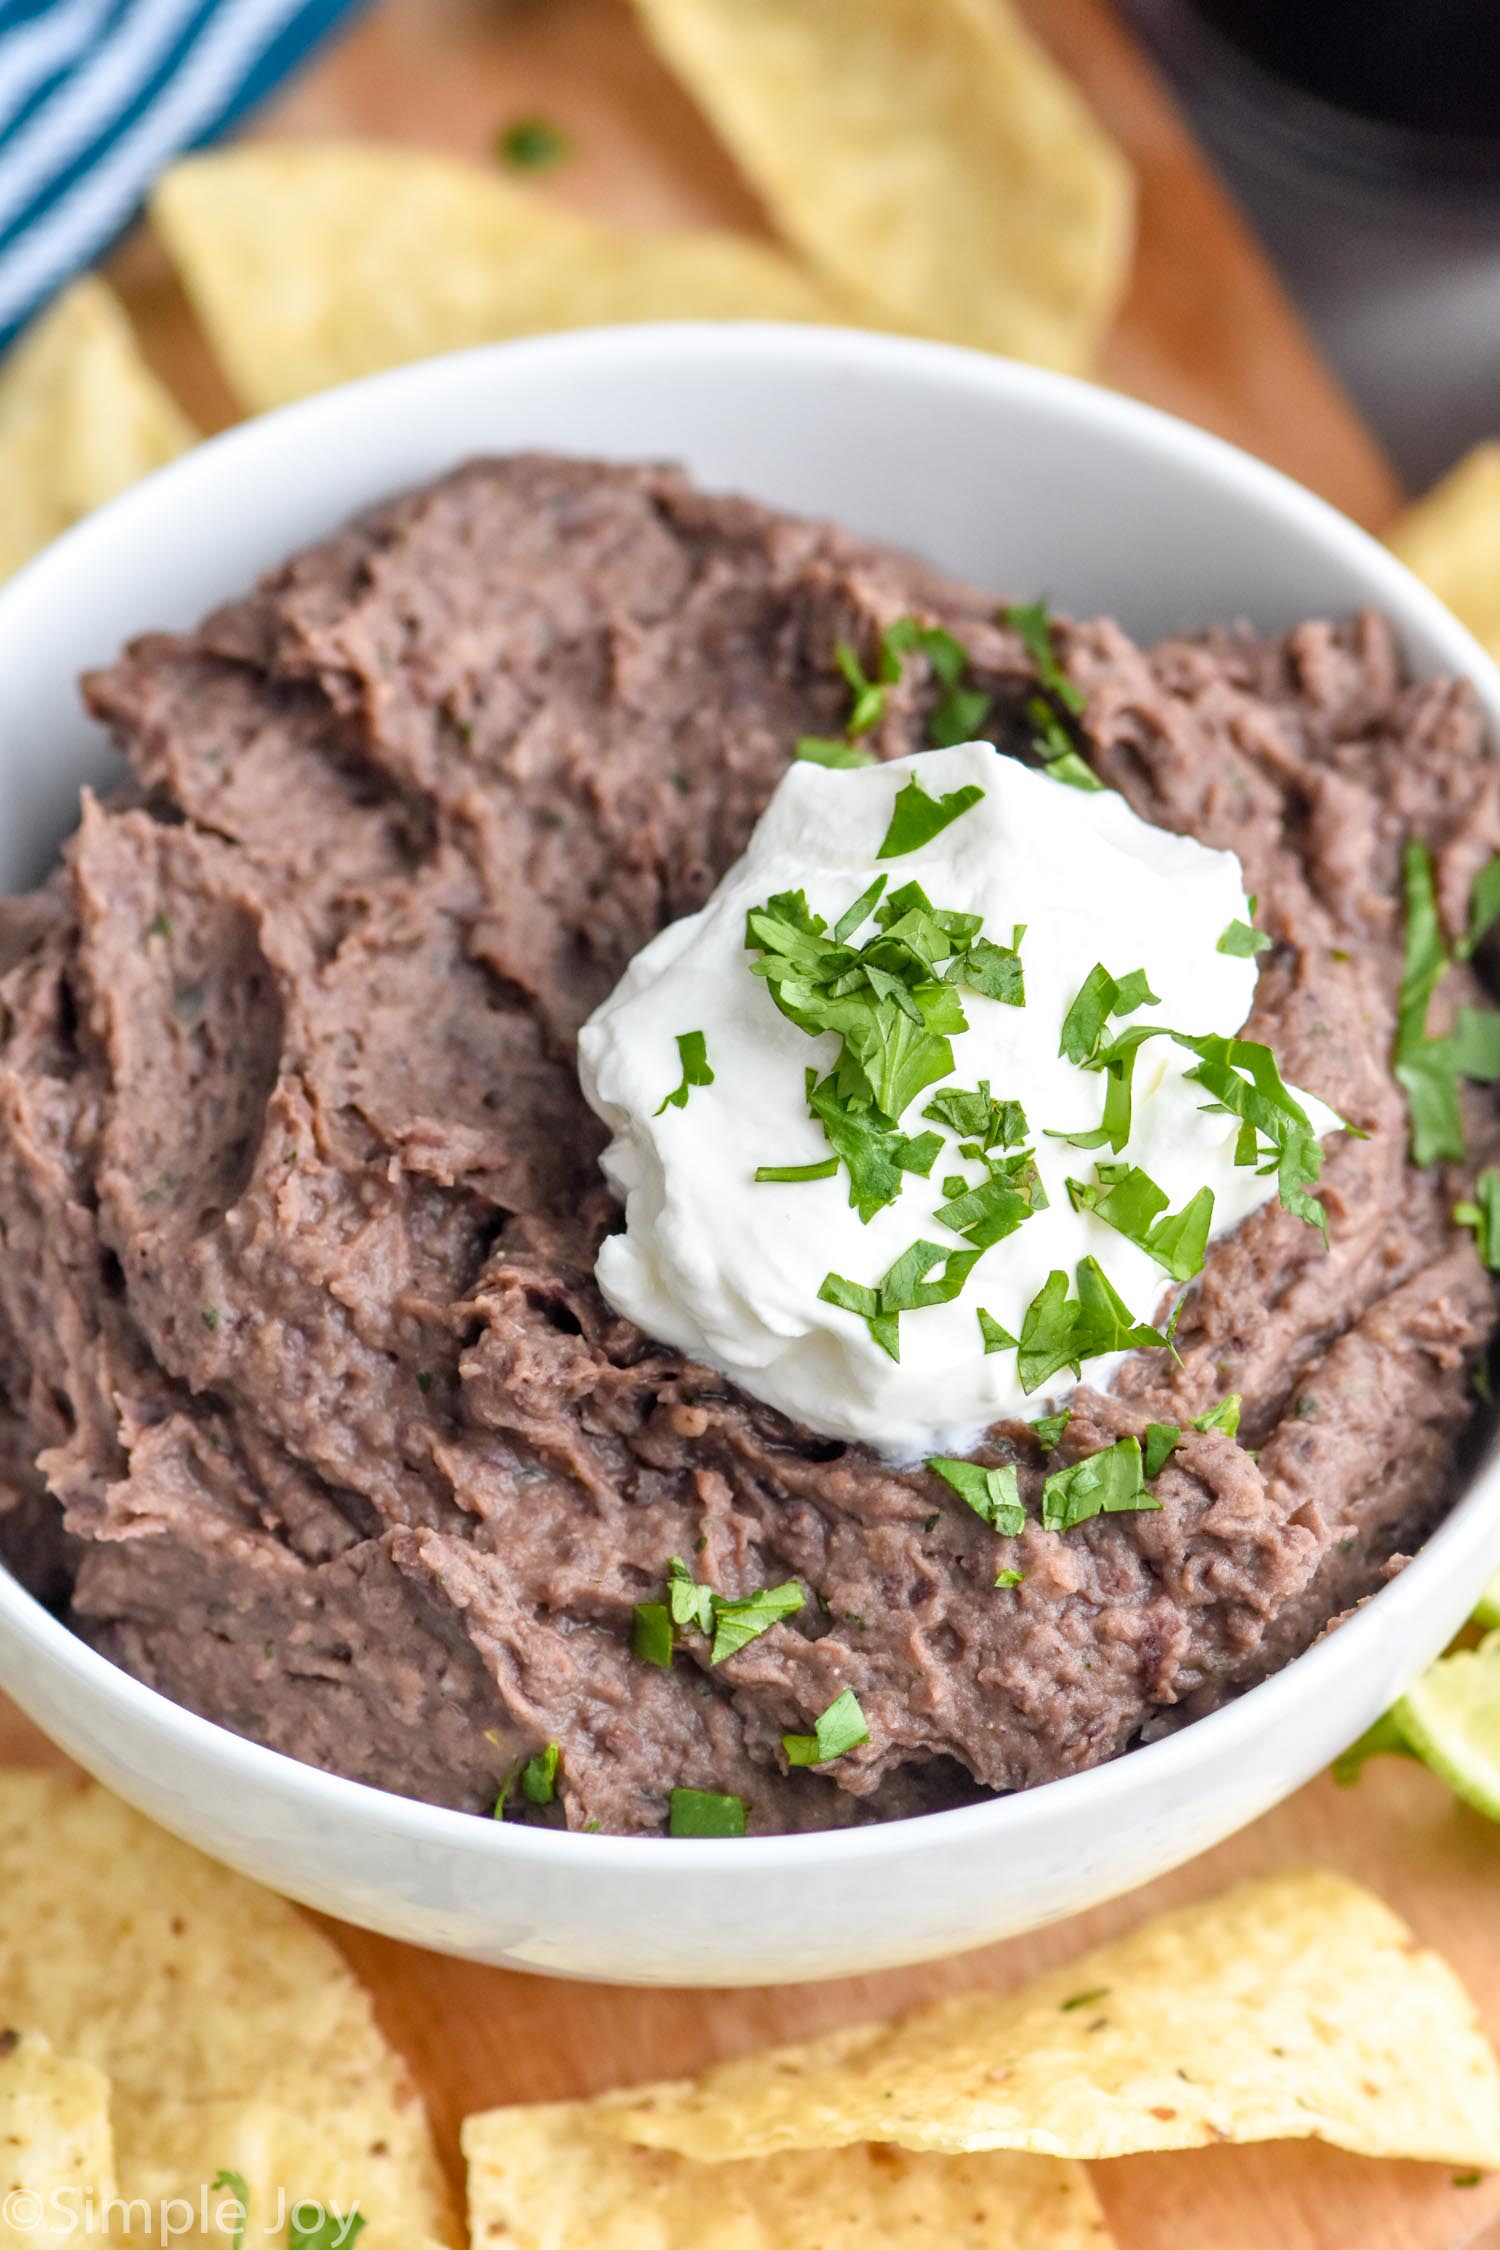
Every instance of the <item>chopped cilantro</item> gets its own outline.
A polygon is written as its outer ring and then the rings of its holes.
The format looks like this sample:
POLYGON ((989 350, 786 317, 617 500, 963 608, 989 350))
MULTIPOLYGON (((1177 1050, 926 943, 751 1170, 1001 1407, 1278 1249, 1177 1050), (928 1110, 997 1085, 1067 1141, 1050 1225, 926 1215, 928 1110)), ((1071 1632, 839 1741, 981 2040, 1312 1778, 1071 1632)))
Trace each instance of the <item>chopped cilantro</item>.
POLYGON ((632 1633, 632 1652, 639 1659, 663 1668, 670 1668, 674 1643, 672 1616, 667 1606, 660 1603, 642 1603, 634 1606, 632 1633))
POLYGON ((1500 1170, 1490 1167, 1481 1172, 1475 1184, 1475 1200, 1461 1202, 1454 1207, 1453 1216, 1455 1223, 1473 1229, 1480 1258, 1489 1271, 1500 1271, 1500 1170))
POLYGON ((250 2194, 248 2183, 243 2175, 230 2169, 221 2168, 216 2174, 211 2184, 210 2193, 217 2194, 223 2191, 232 2196, 237 2207, 231 2236, 232 2250, 242 2250, 249 2216, 250 2194))
POLYGON ((1238 919, 1232 919, 1216 943, 1216 952, 1235 957, 1249 958, 1271 948, 1273 941, 1267 934, 1257 930, 1250 924, 1238 919))
POLYGON ((1470 959, 1500 915, 1500 857, 1493 857, 1474 880, 1470 896, 1468 927, 1456 950, 1460 959, 1470 959))
POLYGON ((885 715, 888 683, 899 677, 899 658, 886 657, 884 650, 879 680, 871 680, 865 673, 857 653, 849 642, 839 641, 835 647, 835 660, 851 690, 852 702, 846 725, 847 736, 853 738, 872 730, 885 715))
POLYGON ((211 1333, 216 1332, 219 1326, 220 1317, 218 1309, 212 1306, 203 1308, 201 1317, 204 1328, 211 1333))
POLYGON ((744 1800, 735 1795, 678 1787, 670 1791, 668 1834, 675 1838, 716 1838, 743 1837, 746 1832, 746 1809, 744 1800))
POLYGON ((1016 631, 1035 665, 1041 687, 1075 715, 1083 709, 1085 697, 1063 671, 1058 661, 1052 639, 1053 628, 1045 599, 1039 599, 1030 604, 1011 606, 1001 612, 1003 621, 1016 631))
POLYGON ((146 936, 168 939, 172 933, 172 923, 166 912, 158 912, 147 926, 146 936))
POLYGON ((984 1355, 988 1356, 1002 1350, 1016 1347, 1017 1339, 984 1308, 980 1307, 977 1312, 977 1316, 982 1338, 984 1355))
POLYGON ((1193 1420, 1192 1427, 1198 1431, 1219 1430, 1231 1437, 1237 1436, 1241 1412, 1241 1395, 1230 1393, 1213 1408, 1193 1420))
POLYGON ((816 1720, 814 1735, 784 1733, 781 1741, 790 1766, 809 1766, 826 1764, 870 1740, 869 1731, 863 1712, 852 1690, 845 1689, 816 1720))
POLYGON ((1215 1201, 1211 1188, 1201 1188, 1176 1215, 1168 1212, 1168 1197, 1139 1167, 1118 1165, 1096 1166, 1098 1185, 1090 1187, 1071 1179, 1066 1183, 1074 1209, 1088 1211, 1149 1254, 1176 1281, 1187 1282, 1202 1271, 1215 1201))
POLYGON ((1158 1509, 1160 1505, 1146 1490, 1140 1444, 1133 1435, 1048 1476, 1042 1488, 1042 1522, 1045 1529, 1063 1533, 1101 1513, 1136 1512, 1158 1509))
POLYGON ((928 719, 928 744, 933 748, 944 748, 975 739, 988 714, 991 700, 986 690, 961 684, 968 665, 968 652, 945 627, 923 625, 912 615, 896 619, 882 634, 883 674, 899 679, 902 656, 909 651, 921 652, 942 691, 928 719))
POLYGON ((900 1360, 899 1315, 956 1300, 982 1250, 959 1252, 920 1239, 899 1257, 875 1287, 852 1282, 834 1272, 827 1275, 819 1291, 820 1299, 865 1318, 874 1341, 894 1360, 900 1360))
POLYGON ((343 2213, 336 2207, 326 2207, 311 2197, 293 2202, 288 2217, 288 2250, 350 2250, 367 2223, 365 2217, 353 2208, 343 2213))
POLYGON ((1112 1987, 1096 1987, 1074 1994, 1060 2003, 1061 2012, 1072 2012, 1096 2003, 1110 1996, 1112 1987))
POLYGON ((978 1144, 978 1153, 985 1154, 995 1147, 1010 1148, 1025 1141, 1029 1132, 1025 1113, 1019 1102, 994 1100, 987 1080, 981 1080, 974 1092, 945 1087, 923 1110, 922 1116, 949 1127, 964 1139, 978 1144))
POLYGON ((1026 1574, 1016 1568, 1006 1568, 999 1572, 993 1582, 997 1590, 1009 1590, 1022 1583, 1026 1574))
POLYGON ((1181 1430, 1176 1423, 1148 1423, 1145 1434, 1144 1473, 1148 1479, 1155 1479, 1180 1440, 1181 1430))
POLYGON ((1238 1116, 1243 1122, 1235 1159, 1238 1164, 1254 1163, 1262 1173, 1276 1173, 1281 1206, 1328 1236, 1325 1209, 1310 1192, 1322 1172, 1322 1148, 1304 1109, 1284 1083, 1271 1049, 1259 1043, 1216 1035, 1197 1038, 1174 1032, 1171 1037, 1199 1059, 1185 1075, 1205 1088, 1214 1099, 1210 1107, 1238 1116))
POLYGON ((773 1182, 792 1183, 816 1181, 837 1176, 840 1161, 836 1155, 824 1160, 800 1165, 757 1167, 753 1177, 757 1183, 773 1182))
POLYGON ((1072 1417, 1071 1409, 1066 1409, 1056 1414, 1039 1418, 1030 1425, 1042 1449, 1049 1451, 1055 1450, 1072 1417))
POLYGON ((713 1630, 715 1597, 711 1588, 694 1580, 690 1568, 681 1556, 672 1556, 667 1565, 667 1597, 672 1625, 679 1631, 696 1631, 708 1636, 713 1630))
POLYGON ((667 1094, 653 1114, 660 1117, 668 1107, 685 1108, 692 1088, 708 1086, 714 1084, 714 1073, 707 1059, 705 1035, 700 1029, 676 1035, 676 1043, 682 1068, 682 1076, 679 1085, 667 1094))
POLYGON ((1317 1418, 1320 1412, 1320 1401, 1314 1396, 1305 1394, 1298 1398, 1293 1408, 1294 1416, 1300 1419, 1310 1419, 1317 1418))
POLYGON ((982 799, 985 793, 979 785, 971 783, 934 800, 922 787, 920 781, 912 776, 897 794, 888 829, 876 856, 879 861, 904 856, 926 845, 982 799))
POLYGON ((1144 971, 1137 969, 1118 981, 1100 964, 1095 964, 1069 1009, 1063 1023, 1059 1049, 1060 1056, 1082 1067, 1091 1067, 1109 1016, 1131 1014, 1142 1006, 1160 1004, 1151 990, 1144 971))
POLYGON ((1105 787, 1077 750, 1070 746, 1044 763, 1042 770, 1047 777, 1055 781, 1085 792, 1100 793, 1105 787))
POLYGON ((991 1176, 982 1183, 950 1199, 939 1206, 934 1216, 980 1250, 989 1248, 1016 1231, 1034 1213, 1046 1207, 1047 1200, 1030 1151, 991 1161, 991 1176))
POLYGON ((796 760, 815 764, 831 769, 858 769, 878 763, 876 755, 858 744, 838 738, 805 736, 798 739, 795 752, 796 760))
POLYGON ((555 1798, 556 1783, 560 1762, 560 1745, 553 1740, 540 1752, 528 1759, 521 1772, 520 1783, 522 1794, 529 1802, 541 1806, 551 1804, 555 1798))
POLYGON ((776 1587, 759 1590, 747 1596, 730 1600, 715 1596, 713 1600, 714 1636, 710 1658, 711 1665, 718 1665, 739 1651, 778 1622, 801 1611, 805 1598, 800 1584, 792 1580, 776 1587))
POLYGON ((932 709, 928 722, 928 741, 932 748, 940 749, 981 738, 980 731, 989 715, 991 698, 982 688, 951 685, 946 687, 932 709))
POLYGON ((1023 1391, 1030 1395, 1067 1367, 1080 1376, 1082 1360, 1138 1346, 1164 1346, 1171 1335, 1134 1319, 1095 1259, 1090 1256, 1076 1266, 1077 1298, 1069 1297, 1067 1275, 1054 1269, 1025 1312, 1018 1351, 1018 1369, 1023 1391))
POLYGON ((964 1459, 931 1456, 924 1465, 948 1484, 985 1523, 1004 1536, 1016 1536, 1025 1526, 1025 1512, 1020 1498, 1018 1473, 1014 1466, 992 1467, 964 1459))
POLYGON ((502 130, 495 141, 496 153, 503 162, 514 169, 532 171, 549 169, 561 162, 570 152, 570 139, 556 125, 541 117, 529 116, 516 119, 502 130))
POLYGON ((991 940, 980 938, 953 959, 945 971, 946 979, 1006 1005, 1025 1006, 1024 970, 1017 949, 999 946, 991 940))

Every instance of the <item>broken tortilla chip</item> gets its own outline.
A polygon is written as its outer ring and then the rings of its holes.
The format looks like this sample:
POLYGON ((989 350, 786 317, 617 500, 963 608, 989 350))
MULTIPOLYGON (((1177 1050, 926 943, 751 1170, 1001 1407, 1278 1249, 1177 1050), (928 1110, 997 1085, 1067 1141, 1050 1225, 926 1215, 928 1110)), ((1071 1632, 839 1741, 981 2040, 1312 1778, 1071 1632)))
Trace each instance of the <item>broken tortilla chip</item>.
POLYGON ((1128 165, 1065 77, 1005 0, 736 0, 636 0, 637 11, 662 54, 705 110, 786 237, 831 285, 882 310, 892 323, 1069 371, 1088 367, 1129 275, 1134 192, 1128 165))
POLYGON ((152 214, 232 387, 247 407, 258 411, 361 375, 435 353, 545 331, 666 319, 835 321, 843 317, 820 288, 774 248, 728 232, 623 230, 602 224, 460 161, 389 146, 300 143, 254 146, 186 160, 167 171, 152 197, 152 214))
POLYGON ((0 577, 8 576, 78 519, 191 446, 197 434, 141 358, 123 309, 105 283, 87 276, 67 289, 24 335, 0 368, 0 577))
POLYGON ((1164 1916, 1011 1994, 974 1994, 928 2007, 892 2025, 862 2026, 716 2068, 694 2082, 651 2088, 603 2113, 611 2127, 633 2141, 711 2162, 878 2141, 944 2154, 1006 2148, 1088 2160, 1223 2142, 1316 2137, 1356 2153, 1490 2168, 1500 2163, 1500 2071, 1470 1999, 1450 1969, 1369 1892, 1329 1871, 1280 1874, 1164 1916))
POLYGON ((1107 2250, 1109 2238, 1095 2195, 1082 2168, 1058 2160, 1006 2153, 937 2158, 885 2146, 786 2155, 705 2169, 686 2158, 628 2145, 599 2127, 594 2103, 563 2103, 494 2110, 465 2121, 472 2250, 503 2242, 518 2250, 772 2250, 877 2250, 896 2242, 905 2250, 1107 2250))
POLYGON ((1427 496, 1405 511, 1387 535, 1389 545, 1402 561, 1440 597, 1494 658, 1500 661, 1500 442, 1489 442, 1474 449, 1427 496))
POLYGON ((43 2030, 58 2051, 94 2065, 108 2077, 119 2191, 125 2197, 192 2191, 221 2167, 260 2169, 289 2195, 345 2205, 356 2196, 367 2226, 361 2250, 408 2250, 424 2237, 454 2241, 452 2213, 422 2108, 405 2071, 375 2025, 370 2001, 332 1944, 287 1902, 198 1855, 98 1788, 60 1774, 0 1772, 0 1992, 14 2021, 43 2030))
POLYGON ((0 2250, 51 2250, 84 2232, 86 2223, 114 2192, 108 2080, 89 2063, 57 2055, 48 2040, 37 2032, 0 2031, 0 2250))

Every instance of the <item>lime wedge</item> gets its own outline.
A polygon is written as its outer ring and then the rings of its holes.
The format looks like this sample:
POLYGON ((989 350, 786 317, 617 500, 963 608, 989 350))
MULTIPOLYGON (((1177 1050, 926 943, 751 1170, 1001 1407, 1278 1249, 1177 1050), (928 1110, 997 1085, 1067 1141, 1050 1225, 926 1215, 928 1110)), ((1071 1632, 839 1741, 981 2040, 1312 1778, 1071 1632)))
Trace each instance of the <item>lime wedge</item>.
POLYGON ((1411 1748, 1461 1797, 1491 1819, 1500 1822, 1500 1631, 1491 1632, 1476 1649, 1455 1651, 1433 1664, 1393 1709, 1396 1723, 1411 1748))
POLYGON ((1500 1573, 1497 1573, 1482 1595, 1475 1612, 1475 1622, 1488 1627, 1500 1627, 1500 1573))

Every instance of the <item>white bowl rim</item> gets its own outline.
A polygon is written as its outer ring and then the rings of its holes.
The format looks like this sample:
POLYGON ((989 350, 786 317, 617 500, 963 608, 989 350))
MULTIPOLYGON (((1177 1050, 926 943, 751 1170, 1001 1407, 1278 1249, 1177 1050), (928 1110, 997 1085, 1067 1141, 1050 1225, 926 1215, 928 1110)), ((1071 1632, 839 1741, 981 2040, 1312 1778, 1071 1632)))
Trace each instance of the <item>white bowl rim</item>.
MULTIPOLYGON (((114 1702, 163 1743, 216 1762, 245 1789, 269 1789, 329 1823, 402 1830, 412 1845, 487 1856, 494 1867, 562 1868, 586 1851, 590 1872, 782 1872, 911 1857, 987 1833, 998 1853, 1064 1810, 1107 1818, 1141 1783, 1177 1764, 1186 1787, 1198 1768, 1233 1756, 1237 1741, 1278 1722, 1361 1665, 1367 1651, 1419 1598, 1438 1557, 1459 1568, 1463 1550, 1472 1550, 1477 1584, 1493 1534, 1485 1519, 1486 1502, 1500 1503, 1499 1455, 1476 1468, 1442 1522, 1395 1578, 1302 1654, 1206 1716, 1091 1768, 975 1804, 850 1828, 725 1839, 626 1837, 506 1823, 410 1798, 319 1769, 200 1716, 100 1656, 0 1567, 0 1625, 76 1676, 84 1690, 114 1702)), ((63 534, 0 589, 1 606, 14 588, 63 581, 78 547, 174 482, 241 451, 253 458, 291 426, 335 429, 353 409, 400 408, 406 397, 475 378, 502 358, 649 360, 667 343, 705 358, 885 364, 1083 414, 1150 453, 1170 453, 1231 491, 1279 509, 1291 529, 1348 552, 1376 582, 1399 630, 1414 625, 1440 647, 1444 669, 1472 680, 1492 726, 1500 729, 1500 669, 1439 599, 1370 534, 1300 484, 1242 449, 1160 409, 1073 377, 949 345, 861 330, 776 323, 661 322, 564 332, 475 347, 380 372, 234 425, 131 487, 63 534)))

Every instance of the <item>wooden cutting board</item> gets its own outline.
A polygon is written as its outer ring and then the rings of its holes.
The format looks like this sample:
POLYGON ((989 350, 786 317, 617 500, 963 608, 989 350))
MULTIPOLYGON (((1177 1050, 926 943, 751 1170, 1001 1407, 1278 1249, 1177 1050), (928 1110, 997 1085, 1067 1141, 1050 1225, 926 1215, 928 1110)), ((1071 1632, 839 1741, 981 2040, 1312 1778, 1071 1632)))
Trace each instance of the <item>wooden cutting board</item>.
MULTIPOLYGON (((1500 2041, 1500 1832, 1460 1809, 1425 1772, 1386 1760, 1346 1794, 1324 1779, 1219 1851, 1133 1898, 976 1957, 865 1980, 763 1992, 696 1993, 588 1987, 481 1970, 343 1928, 334 1934, 377 1995, 387 2027, 418 2070, 456 2177, 458 2121, 489 2103, 562 2097, 695 2067, 715 2057, 988 1980, 1000 1985, 1062 1960, 1164 1903, 1203 1893, 1243 1875, 1317 1859, 1374 1884, 1467 1977, 1500 2041)), ((622 0, 386 0, 262 122, 266 132, 402 138, 487 160, 497 130, 521 113, 544 113, 571 133, 576 151, 547 191, 623 221, 701 220, 764 229, 764 216, 707 127, 646 50, 622 0)), ((1390 468, 1310 346, 1272 273, 1197 152, 1154 74, 1103 0, 1028 0, 1028 12, 1134 159, 1141 183, 1142 233, 1130 294, 1104 362, 1105 379, 1238 441, 1378 528, 1400 500, 1390 468)), ((1333 2250, 1456 2250, 1500 2215, 1500 2177, 1467 2189, 1433 2168, 1366 2163, 1303 2145, 1124 2160, 1094 2169, 1121 2250, 1333 2250)), ((117 259, 117 274, 153 359, 206 427, 234 412, 155 246, 139 237, 117 259)), ((38 1760, 53 1755, 19 1717, 0 1708, 0 1754, 38 1760)))

